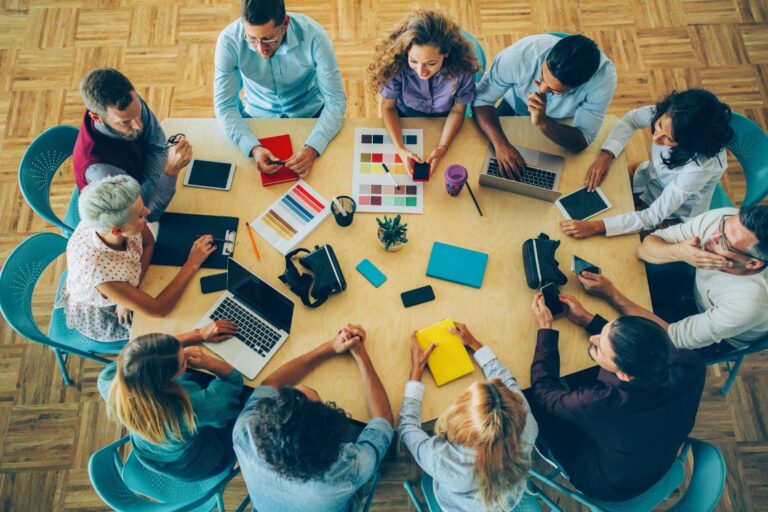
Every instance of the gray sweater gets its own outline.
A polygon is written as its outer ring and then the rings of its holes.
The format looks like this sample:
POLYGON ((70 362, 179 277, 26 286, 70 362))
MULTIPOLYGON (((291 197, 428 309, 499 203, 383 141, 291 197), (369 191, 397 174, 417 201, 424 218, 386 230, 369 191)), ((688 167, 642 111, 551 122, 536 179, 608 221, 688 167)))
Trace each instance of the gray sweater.
MULTIPOLYGON (((433 478, 434 493, 442 509, 447 511, 468 512, 485 511, 486 507, 481 499, 477 499, 478 486, 474 479, 475 450, 451 443, 447 439, 436 436, 430 437, 421 427, 420 411, 424 388, 422 382, 410 381, 406 384, 404 398, 400 412, 398 433, 401 440, 411 453, 419 467, 433 478)), ((474 354, 474 358, 481 367, 487 379, 500 378, 508 388, 521 396, 528 412, 527 420, 520 439, 525 456, 530 457, 538 432, 538 427, 534 418, 517 382, 509 370, 498 360, 489 347, 483 347, 474 354)), ((496 507, 493 511, 510 510, 522 499, 527 483, 523 480, 507 495, 504 507, 496 507)))

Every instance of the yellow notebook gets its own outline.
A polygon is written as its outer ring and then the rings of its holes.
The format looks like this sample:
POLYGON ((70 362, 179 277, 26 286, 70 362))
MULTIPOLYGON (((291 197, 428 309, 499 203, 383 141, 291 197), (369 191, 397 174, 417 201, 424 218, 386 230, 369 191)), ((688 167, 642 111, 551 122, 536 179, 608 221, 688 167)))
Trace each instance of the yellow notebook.
POLYGON ((468 374, 474 371, 474 366, 459 335, 451 333, 450 329, 455 328, 453 320, 449 318, 429 327, 419 330, 416 334, 417 340, 422 347, 426 349, 434 342, 438 343, 428 360, 428 366, 437 385, 439 386, 468 374))

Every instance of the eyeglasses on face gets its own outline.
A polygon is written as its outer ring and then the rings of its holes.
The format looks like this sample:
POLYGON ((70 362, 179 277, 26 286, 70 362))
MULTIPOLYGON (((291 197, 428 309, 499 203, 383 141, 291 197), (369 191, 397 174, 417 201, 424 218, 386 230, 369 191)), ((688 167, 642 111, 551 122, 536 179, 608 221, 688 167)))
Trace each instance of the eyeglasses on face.
POLYGON ((247 43, 254 47, 256 47, 260 45, 266 47, 275 46, 273 45, 277 44, 280 38, 280 31, 284 27, 281 25, 278 29, 278 33, 271 37, 267 38, 258 38, 247 35, 243 36, 247 43))
POLYGON ((762 259, 749 253, 740 250, 732 246, 732 245, 728 240, 725 231, 725 226, 728 218, 735 216, 732 214, 728 215, 724 215, 721 220, 719 230, 720 238, 720 242, 721 248, 725 251, 729 251, 746 257, 752 259, 756 259, 762 261, 762 259))

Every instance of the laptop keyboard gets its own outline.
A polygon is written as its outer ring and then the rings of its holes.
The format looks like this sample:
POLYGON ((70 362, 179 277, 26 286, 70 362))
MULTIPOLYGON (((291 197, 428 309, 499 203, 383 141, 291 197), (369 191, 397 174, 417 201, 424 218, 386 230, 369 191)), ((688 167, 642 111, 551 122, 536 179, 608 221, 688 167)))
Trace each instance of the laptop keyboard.
POLYGON ((515 178, 507 178, 500 172, 496 158, 491 157, 489 163, 487 171, 488 175, 506 179, 510 179, 541 188, 549 190, 553 190, 557 174, 552 172, 528 166, 522 172, 522 177, 519 181, 515 178))
POLYGON ((238 327, 237 334, 233 336, 240 340, 264 358, 280 339, 280 334, 248 310, 244 308, 228 296, 214 311, 209 317, 213 320, 227 319, 235 323, 238 327))

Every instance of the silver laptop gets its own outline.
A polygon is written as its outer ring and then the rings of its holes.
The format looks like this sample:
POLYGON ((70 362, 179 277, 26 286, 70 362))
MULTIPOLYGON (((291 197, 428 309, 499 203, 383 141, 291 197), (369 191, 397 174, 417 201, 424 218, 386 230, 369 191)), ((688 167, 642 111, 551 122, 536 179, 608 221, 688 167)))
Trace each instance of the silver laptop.
POLYGON ((232 320, 238 327, 237 335, 221 343, 206 343, 205 345, 224 359, 249 379, 254 379, 288 337, 291 327, 294 305, 291 300, 236 262, 233 258, 229 258, 227 269, 227 289, 204 317, 196 324, 195 329, 215 320, 224 319, 232 320))
POLYGON ((522 179, 506 178, 499 168, 492 144, 488 150, 479 179, 480 185, 491 187, 547 201, 554 202, 560 197, 559 187, 564 164, 564 157, 535 150, 520 147, 516 147, 525 160, 527 167, 522 171, 522 179))

